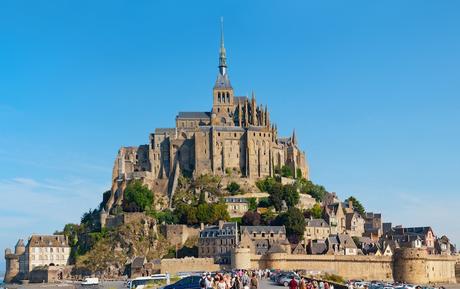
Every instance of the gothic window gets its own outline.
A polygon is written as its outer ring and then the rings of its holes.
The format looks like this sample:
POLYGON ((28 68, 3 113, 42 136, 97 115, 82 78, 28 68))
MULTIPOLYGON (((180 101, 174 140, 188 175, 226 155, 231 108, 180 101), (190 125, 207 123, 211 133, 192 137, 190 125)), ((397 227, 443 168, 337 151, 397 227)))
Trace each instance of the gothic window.
POLYGON ((227 99, 227 102, 230 102, 229 94, 227 91, 226 95, 227 99))
POLYGON ((221 94, 222 93, 218 92, 218 101, 220 104, 221 100, 221 94))
POLYGON ((216 109, 219 111, 217 112, 220 112, 220 108, 216 109))

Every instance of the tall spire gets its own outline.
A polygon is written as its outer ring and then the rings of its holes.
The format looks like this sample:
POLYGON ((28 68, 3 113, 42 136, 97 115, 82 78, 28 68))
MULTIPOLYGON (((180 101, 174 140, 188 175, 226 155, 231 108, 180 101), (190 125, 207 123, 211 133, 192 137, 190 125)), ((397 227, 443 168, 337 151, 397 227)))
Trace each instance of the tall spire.
POLYGON ((293 133, 291 139, 292 144, 295 145, 297 144, 296 133, 295 135, 295 130, 294 128, 293 133))
POLYGON ((226 55, 226 51, 224 45, 224 34, 223 17, 221 17, 221 40, 219 54, 219 71, 221 75, 226 75, 227 71, 226 55))

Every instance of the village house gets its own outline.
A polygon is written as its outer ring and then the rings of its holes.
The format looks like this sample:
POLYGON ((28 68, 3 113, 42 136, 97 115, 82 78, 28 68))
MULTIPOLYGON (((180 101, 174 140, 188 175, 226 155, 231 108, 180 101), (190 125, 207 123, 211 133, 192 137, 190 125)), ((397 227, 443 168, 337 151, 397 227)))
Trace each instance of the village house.
POLYGON ((304 241, 307 245, 310 241, 315 240, 325 240, 331 234, 331 230, 329 224, 323 219, 314 219, 310 218, 312 219, 306 219, 305 222, 306 224, 304 234, 304 241))
POLYGON ((358 249, 356 245, 351 236, 344 234, 338 234, 336 235, 332 235, 328 237, 326 241, 328 245, 328 249, 327 254, 340 255, 358 255, 358 249))
POLYGON ((259 255, 263 255, 268 252, 271 247, 276 244, 285 246, 287 241, 287 244, 290 244, 287 240, 285 226, 241 226, 242 243, 243 241, 243 237, 250 240, 253 244, 251 248, 255 254, 259 255))
POLYGON ((231 250, 237 246, 239 240, 237 223, 233 222, 227 223, 220 220, 218 226, 209 226, 203 227, 199 234, 198 245, 198 256, 201 258, 214 258, 215 262, 221 264, 229 264, 231 260, 231 250))
POLYGON ((421 248, 425 248, 429 254, 435 254, 435 240, 436 238, 431 227, 411 227, 405 228, 401 226, 398 226, 393 228, 385 234, 385 238, 396 241, 402 247, 421 248))
POLYGON ((380 213, 366 212, 364 215, 364 232, 363 236, 369 237, 370 238, 375 241, 378 241, 380 237, 381 237, 383 233, 382 226, 382 217, 380 213))
POLYGON ((354 237, 359 237, 363 236, 365 220, 364 219, 359 213, 355 212, 351 212, 346 214, 345 219, 346 217, 346 233, 351 236, 354 237))
POLYGON ((323 214, 324 218, 329 225, 330 227, 331 234, 335 235, 336 234, 341 234, 346 232, 346 220, 345 215, 341 201, 330 205, 325 206, 323 214))

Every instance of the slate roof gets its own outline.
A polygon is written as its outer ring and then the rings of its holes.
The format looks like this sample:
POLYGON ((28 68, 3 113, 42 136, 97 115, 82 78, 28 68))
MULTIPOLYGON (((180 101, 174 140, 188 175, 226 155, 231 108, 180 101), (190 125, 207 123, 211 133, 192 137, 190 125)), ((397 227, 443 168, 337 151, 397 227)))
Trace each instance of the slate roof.
POLYGON ((306 226, 313 227, 327 227, 329 226, 325 220, 323 219, 306 219, 306 226))
POLYGON ((167 133, 170 134, 174 134, 176 133, 176 129, 174 128, 156 128, 155 130, 155 134, 163 134, 167 133))
POLYGON ((286 253, 284 249, 278 244, 276 244, 276 243, 272 245, 270 249, 269 249, 267 253, 286 253))
POLYGON ((270 233, 272 232, 276 234, 281 233, 285 234, 286 232, 285 227, 283 226, 242 226, 241 229, 242 232, 246 230, 251 234, 256 233, 262 233, 262 232, 266 233, 270 233))
POLYGON ((229 79, 227 74, 223 75, 219 73, 215 83, 214 88, 223 89, 221 88, 228 89, 232 89, 232 87, 229 79))
POLYGON ((188 119, 210 119, 211 117, 211 113, 209 112, 179 112, 177 116, 177 118, 188 119))
POLYGON ((338 234, 337 237, 339 241, 341 246, 344 248, 357 248, 357 247, 351 236, 344 234, 338 234))
POLYGON ((317 255, 324 254, 327 252, 328 248, 326 243, 324 242, 312 242, 314 243, 310 243, 308 247, 308 253, 310 254, 317 255))
POLYGON ((237 227, 237 223, 229 222, 225 223, 224 222, 222 229, 220 229, 218 225, 212 226, 208 226, 203 229, 200 233, 200 237, 203 238, 217 238, 222 237, 235 236, 236 235, 237 227))
POLYGON ((63 235, 32 235, 29 240, 28 246, 31 247, 69 247, 65 236, 63 235))

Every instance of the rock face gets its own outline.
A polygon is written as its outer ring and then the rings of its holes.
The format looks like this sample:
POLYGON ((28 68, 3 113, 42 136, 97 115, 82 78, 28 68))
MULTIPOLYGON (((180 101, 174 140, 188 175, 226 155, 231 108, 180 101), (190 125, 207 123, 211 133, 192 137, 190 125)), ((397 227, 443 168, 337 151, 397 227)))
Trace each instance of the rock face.
POLYGON ((114 206, 121 205, 125 186, 131 179, 140 179, 155 193, 158 209, 168 206, 176 187, 179 175, 198 176, 204 174, 225 175, 231 172, 252 180, 274 175, 275 169, 287 166, 294 176, 300 175, 308 179, 309 173, 305 155, 300 149, 294 132, 291 137, 283 138, 278 137, 277 126, 271 122, 267 106, 257 105, 255 95, 250 99, 246 96, 236 96, 230 82, 227 69, 226 52, 222 42, 220 52, 218 76, 213 89, 213 103, 211 111, 201 112, 180 112, 176 117, 176 124, 174 128, 158 128, 150 136, 148 144, 132 147, 122 147, 119 151, 114 164, 112 182, 112 194, 105 209, 109 212, 114 206))
POLYGON ((141 213, 125 213, 124 221, 116 226, 102 233, 96 237, 96 241, 92 246, 91 250, 84 255, 77 258, 76 266, 77 270, 83 271, 88 270, 94 272, 102 272, 107 276, 117 276, 123 272, 126 263, 133 258, 137 256, 144 256, 149 260, 162 257, 167 251, 170 244, 157 231, 156 220, 141 213))

